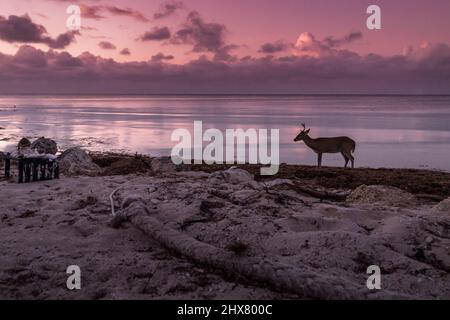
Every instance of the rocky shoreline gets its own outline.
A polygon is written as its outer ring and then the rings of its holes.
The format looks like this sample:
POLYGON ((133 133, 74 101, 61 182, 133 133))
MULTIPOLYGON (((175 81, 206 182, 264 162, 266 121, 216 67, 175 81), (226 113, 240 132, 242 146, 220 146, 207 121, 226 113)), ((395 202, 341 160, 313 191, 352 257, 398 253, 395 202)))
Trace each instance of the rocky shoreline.
POLYGON ((0 246, 5 258, 0 267, 0 297, 6 299, 28 298, 33 299, 263 299, 387 299, 392 298, 423 299, 450 299, 450 173, 434 171, 398 169, 347 169, 281 165, 279 174, 272 177, 259 176, 259 166, 188 165, 174 166, 168 158, 106 153, 88 153, 74 148, 61 154, 62 179, 23 184, 0 178, 0 209, 3 239, 0 246), (70 291, 65 287, 67 265, 78 264, 83 274, 81 291, 70 291), (366 289, 367 269, 371 264, 380 266, 382 273, 382 290, 375 292, 366 289), (111 196, 116 216, 111 215, 111 196), (250 264, 258 271, 249 272, 250 264), (206 255, 209 249, 215 254, 206 255))

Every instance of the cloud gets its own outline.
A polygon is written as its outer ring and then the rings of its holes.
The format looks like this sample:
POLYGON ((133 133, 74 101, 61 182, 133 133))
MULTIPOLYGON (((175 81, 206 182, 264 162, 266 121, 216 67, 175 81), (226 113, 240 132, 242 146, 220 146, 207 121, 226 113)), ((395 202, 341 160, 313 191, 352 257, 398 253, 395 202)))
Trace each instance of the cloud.
POLYGON ((127 16, 141 22, 149 22, 149 19, 145 17, 145 15, 138 11, 130 8, 121 8, 114 6, 107 6, 105 7, 107 11, 114 15, 121 16, 127 16))
POLYGON ((174 36, 173 41, 174 43, 183 44, 193 44, 193 52, 216 52, 225 45, 225 41, 226 25, 215 23, 205 23, 199 13, 195 11, 191 11, 181 29, 178 30, 174 36))
POLYGON ((362 34, 359 30, 355 32, 351 32, 343 37, 341 38, 328 37, 323 40, 323 41, 327 46, 332 47, 339 47, 362 39, 362 34))
POLYGON ((14 57, 12 61, 18 65, 33 68, 41 68, 47 66, 47 58, 44 52, 37 50, 30 46, 21 46, 14 57))
POLYGON ((214 61, 220 61, 233 62, 237 60, 237 57, 231 54, 230 51, 234 50, 238 48, 238 46, 236 45, 230 44, 232 45, 225 45, 221 47, 216 50, 214 55, 213 58, 214 61))
POLYGON ((34 23, 28 15, 21 16, 11 15, 7 18, 0 16, 0 40, 12 43, 16 42, 23 43, 38 43, 45 44, 51 48, 56 49, 63 49, 75 41, 75 36, 80 34, 77 32, 70 32, 63 34, 61 34, 55 38, 51 38, 48 34, 46 29, 44 26, 34 23))
POLYGON ((149 19, 141 12, 131 8, 123 8, 115 6, 94 5, 90 5, 80 4, 81 14, 83 18, 91 19, 96 20, 100 20, 105 19, 104 13, 107 12, 113 15, 118 16, 124 16, 132 18, 137 21, 142 22, 149 22, 149 19))
POLYGON ((157 54, 152 56, 151 59, 151 61, 156 62, 158 62, 166 60, 170 60, 174 59, 174 56, 172 55, 165 55, 161 52, 157 54))
POLYGON ((203 52, 208 53, 212 53, 214 61, 229 61, 227 62, 235 61, 237 58, 229 53, 239 47, 236 45, 227 43, 225 38, 226 38, 227 29, 225 25, 216 23, 206 23, 197 11, 191 11, 188 15, 183 25, 176 32, 171 39, 170 42, 174 44, 192 45, 192 51, 199 53, 203 52))
MULTIPOLYGON (((20 47, 15 55, 0 54, 0 93, 25 93, 30 92, 41 93, 155 93, 212 93, 317 94, 356 93, 363 94, 450 94, 450 46, 440 43, 411 49, 405 55, 383 56, 372 54, 363 56, 347 50, 336 50, 329 54, 315 57, 308 55, 288 55, 278 58, 265 58, 248 57, 231 61, 221 61, 202 57, 182 65, 167 63, 168 59, 155 59, 145 62, 117 62, 112 59, 105 59, 86 52, 78 56, 73 56, 66 52, 59 52, 52 50, 46 52, 27 45, 20 47)), ((163 54, 159 57, 169 57, 163 54)))
POLYGON ((158 11, 153 16, 154 20, 162 19, 168 17, 172 15, 178 10, 183 8, 184 6, 182 2, 174 1, 167 1, 163 3, 162 3, 158 11))
POLYGON ((79 35, 80 33, 76 31, 72 31, 74 32, 68 32, 64 34, 59 35, 56 39, 53 39, 49 38, 46 43, 47 43, 50 48, 57 49, 62 49, 68 46, 72 43, 75 42, 75 35, 79 35))
POLYGON ((154 27, 151 31, 144 33, 139 39, 142 41, 160 41, 170 39, 171 35, 170 29, 167 27, 154 27))
POLYGON ((122 55, 130 55, 131 53, 129 49, 127 48, 125 48, 121 50, 120 53, 122 55))
POLYGON ((94 27, 85 26, 81 26, 81 30, 86 31, 98 31, 98 29, 94 27))
POLYGON ((81 14, 82 17, 87 19, 100 20, 106 18, 101 13, 105 7, 97 5, 91 6, 83 4, 80 4, 81 14))
POLYGON ((101 49, 108 50, 115 50, 116 48, 116 47, 113 43, 106 41, 102 41, 98 43, 98 45, 101 49))
POLYGON ((299 36, 295 45, 296 52, 300 55, 307 55, 316 57, 326 55, 331 55, 336 54, 337 51, 342 50, 342 46, 349 44, 358 40, 362 39, 362 32, 351 32, 343 37, 342 38, 328 37, 321 41, 316 39, 315 36, 308 32, 303 32, 299 36))
POLYGON ((283 41, 280 40, 275 42, 270 43, 266 43, 262 45, 259 51, 259 52, 269 54, 277 53, 282 52, 287 50, 287 49, 292 47, 291 45, 283 41))

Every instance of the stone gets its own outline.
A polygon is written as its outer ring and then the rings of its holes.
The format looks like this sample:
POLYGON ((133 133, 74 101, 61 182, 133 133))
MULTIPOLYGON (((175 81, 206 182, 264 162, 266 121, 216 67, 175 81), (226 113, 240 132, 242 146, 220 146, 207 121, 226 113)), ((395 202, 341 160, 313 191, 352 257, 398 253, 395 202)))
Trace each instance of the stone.
POLYGON ((432 211, 437 212, 441 212, 441 213, 445 212, 446 213, 450 213, 450 198, 448 198, 435 205, 432 209, 432 211))
POLYGON ((24 137, 19 142, 17 147, 18 155, 23 155, 28 154, 32 152, 31 148, 31 144, 30 140, 24 137))
POLYGON ((214 172, 209 175, 208 181, 213 182, 221 183, 225 182, 233 184, 237 184, 250 183, 254 181, 254 177, 248 171, 233 167, 227 170, 214 172))
POLYGON ((87 152, 78 147, 74 147, 69 149, 65 151, 60 155, 58 159, 61 173, 67 176, 80 175, 87 175, 91 176, 99 174, 101 170, 99 166, 92 162, 91 157, 87 153, 87 152))
POLYGON ((57 144, 54 140, 43 137, 41 137, 33 142, 31 145, 31 149, 35 150, 40 154, 51 154, 55 155, 58 151, 57 144))
POLYGON ((157 172, 175 172, 180 170, 182 166, 178 166, 173 163, 171 157, 156 157, 158 158, 153 158, 151 162, 151 167, 152 171, 157 172))
POLYGON ((409 208, 417 206, 417 200, 414 195, 400 189, 394 187, 379 185, 370 185, 372 186, 361 185, 352 192, 347 198, 347 203, 358 204, 367 204, 385 206, 398 207, 409 208))

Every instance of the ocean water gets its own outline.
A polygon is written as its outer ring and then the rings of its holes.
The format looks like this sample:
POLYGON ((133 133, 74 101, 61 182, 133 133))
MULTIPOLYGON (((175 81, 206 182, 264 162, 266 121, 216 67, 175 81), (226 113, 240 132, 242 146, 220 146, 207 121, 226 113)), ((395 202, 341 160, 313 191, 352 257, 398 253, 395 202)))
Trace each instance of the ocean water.
MULTIPOLYGON (((80 146, 91 150, 135 152, 153 155, 169 155, 171 148, 177 143, 170 140, 173 130, 180 128, 192 130, 194 121, 201 120, 205 131, 209 128, 225 129, 254 128, 280 129, 280 161, 293 164, 316 164, 316 155, 303 144, 292 142, 303 121, 311 129, 311 137, 349 136, 357 142, 355 155, 357 167, 393 167, 450 170, 450 96, 95 96, 0 96, 0 150, 9 151, 14 149, 21 137, 36 138, 42 136, 54 138, 63 149, 73 146, 80 146)), ((340 154, 325 154, 323 165, 342 166, 344 162, 340 154)))

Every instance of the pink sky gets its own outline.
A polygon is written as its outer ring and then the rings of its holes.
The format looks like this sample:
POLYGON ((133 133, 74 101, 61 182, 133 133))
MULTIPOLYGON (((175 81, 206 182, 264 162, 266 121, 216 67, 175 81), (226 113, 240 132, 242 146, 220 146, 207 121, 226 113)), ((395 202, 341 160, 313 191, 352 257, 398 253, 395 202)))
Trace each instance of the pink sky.
POLYGON ((324 0, 173 0, 166 1, 140 0, 83 0, 79 1, 59 0, 16 0, 0 2, 0 53, 13 57, 22 45, 29 45, 44 52, 50 49, 57 53, 66 52, 75 58, 86 52, 102 58, 113 58, 117 63, 150 61, 173 65, 182 66, 199 59, 220 61, 231 65, 244 58, 263 59, 269 55, 280 58, 299 55, 292 47, 302 33, 313 40, 310 50, 315 52, 309 56, 320 58, 352 53, 364 57, 372 53, 388 58, 414 51, 414 57, 421 56, 420 50, 431 45, 450 44, 450 0, 400 0, 390 1, 342 0, 338 1, 324 0), (55 42, 59 35, 67 33, 66 22, 67 17, 66 8, 71 4, 78 4, 92 13, 81 17, 82 31, 65 45, 55 42), (9 29, 14 23, 10 16, 23 17, 26 13, 30 20, 24 23, 44 27, 47 32, 41 36, 48 40, 30 41, 20 39, 27 30, 19 29, 13 32, 9 29), (382 12, 382 30, 371 31, 366 28, 366 8, 371 4, 380 5, 382 12), (155 14, 164 12, 163 7, 168 4, 177 8, 165 17, 156 19, 155 14), (161 38, 144 41, 140 40, 147 32, 153 34, 158 31, 161 38), (338 41, 339 45, 324 49, 327 37, 338 41), (197 36, 180 36, 182 30, 197 32, 197 36), (269 52, 261 50, 264 44, 269 44, 269 48, 279 48, 269 52), (358 35, 353 41, 340 41, 352 34, 358 35), (131 54, 120 54, 125 47, 131 54), (126 10, 127 14, 118 14, 116 10, 126 10), (169 32, 170 36, 164 36, 164 32, 169 32))
MULTIPOLYGON (((187 13, 192 10, 198 11, 206 21, 224 24, 228 31, 226 35, 228 41, 241 47, 236 51, 241 55, 257 55, 260 47, 263 43, 279 40, 294 42, 302 32, 310 32, 320 39, 329 36, 342 36, 352 31, 359 31, 363 33, 364 40, 347 46, 360 54, 375 53, 386 55, 401 54, 403 49, 408 46, 417 46, 424 42, 441 42, 450 43, 450 1, 444 0, 423 1, 411 0, 380 1, 350 0, 333 1, 329 0, 242 0, 238 1, 210 0, 183 0, 184 7, 165 19, 152 21, 152 17, 158 10, 163 1, 155 0, 66 1, 58 0, 17 0, 13 1, 2 1, 0 5, 0 16, 29 14, 33 21, 46 27, 50 35, 54 36, 67 31, 65 24, 67 17, 65 10, 69 4, 82 4, 90 6, 104 5, 135 9, 148 18, 150 22, 141 22, 129 17, 102 13, 106 18, 99 20, 82 18, 82 26, 96 28, 97 30, 83 30, 76 42, 65 49, 72 54, 77 55, 85 51, 122 61, 140 60, 145 61, 158 52, 174 55, 176 63, 183 63, 197 55, 189 54, 189 46, 175 46, 156 41, 142 43, 135 39, 153 27, 167 26, 173 30, 182 24, 187 13), (365 11, 369 4, 377 4, 382 8, 382 31, 368 31, 365 26, 367 15, 365 11), (101 39, 113 43, 119 50, 102 50, 97 47, 101 39), (131 55, 124 57, 118 53, 123 48, 130 48, 131 55)), ((0 52, 14 54, 19 43, 12 44, 0 41, 0 52)), ((38 48, 45 49, 45 45, 34 45, 38 48)))

